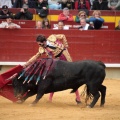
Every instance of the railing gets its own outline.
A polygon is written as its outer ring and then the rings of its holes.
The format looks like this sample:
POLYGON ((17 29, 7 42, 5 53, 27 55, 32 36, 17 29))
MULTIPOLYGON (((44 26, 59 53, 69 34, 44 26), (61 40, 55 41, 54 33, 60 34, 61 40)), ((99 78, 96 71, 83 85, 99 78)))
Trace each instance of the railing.
POLYGON ((52 34, 65 34, 67 38, 69 45, 69 51, 74 61, 79 60, 90 59, 103 61, 103 62, 111 64, 115 63, 116 64, 120 64, 120 39, 119 41, 120 36, 119 31, 111 30, 101 31, 103 30, 98 30, 94 31, 94 30, 89 31, 69 30, 44 30, 32 29, 28 28, 30 29, 18 29, 14 30, 6 29, 0 29, 0 62, 24 62, 26 61, 32 56, 36 53, 38 52, 38 46, 35 41, 37 35, 40 34, 44 34, 46 37, 52 34))

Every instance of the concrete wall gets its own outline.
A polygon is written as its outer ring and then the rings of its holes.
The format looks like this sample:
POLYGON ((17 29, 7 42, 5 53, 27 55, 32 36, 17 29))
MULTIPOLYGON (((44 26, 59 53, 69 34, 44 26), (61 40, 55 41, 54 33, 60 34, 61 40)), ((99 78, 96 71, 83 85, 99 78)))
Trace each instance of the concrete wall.
MULTIPOLYGON (((120 79, 120 67, 115 68, 117 67, 113 68, 115 67, 107 67, 106 70, 106 78, 111 79, 120 79)), ((5 65, 7 66, 0 66, 0 74, 3 73, 8 70, 12 68, 13 67, 15 66, 9 66, 5 65)))

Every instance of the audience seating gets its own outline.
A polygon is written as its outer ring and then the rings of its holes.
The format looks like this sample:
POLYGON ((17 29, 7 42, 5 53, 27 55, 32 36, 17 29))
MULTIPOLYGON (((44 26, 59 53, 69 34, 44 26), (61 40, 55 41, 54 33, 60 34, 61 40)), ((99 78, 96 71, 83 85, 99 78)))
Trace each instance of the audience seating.
MULTIPOLYGON (((120 11, 116 11, 106 10, 102 10, 101 12, 102 16, 105 20, 105 26, 106 26, 106 24, 110 25, 110 26, 114 25, 112 24, 114 21, 115 25, 114 27, 118 25, 118 21, 120 20, 120 11)), ((58 21, 58 16, 61 12, 62 14, 62 10, 49 10, 48 20, 49 18, 49 20, 55 22, 53 21, 58 21)), ((36 10, 36 9, 29 8, 29 11, 34 14, 33 21, 36 20, 41 20, 41 18, 37 15, 36 10)), ((20 8, 9 8, 9 10, 15 14, 20 11, 20 8)), ((75 17, 78 13, 79 10, 70 10, 70 13, 73 14, 74 18, 75 18, 75 17)), ((88 17, 92 16, 92 14, 94 10, 90 10, 89 12, 89 16, 88 17)), ((108 26, 108 28, 108 29, 111 28, 109 29, 113 28, 108 26)), ((107 27, 104 27, 102 28, 107 28, 107 27)), ((1 7, 0 9, 1 11, 1 7)))
MULTIPOLYGON (((13 14, 17 14, 15 13, 20 12, 21 8, 9 8, 9 12, 10 10, 13 14)), ((36 14, 36 9, 29 8, 29 11, 34 14, 36 14)), ((1 11, 1 7, 0 9, 1 11)))
MULTIPOLYGON (((104 30, 114 30, 115 28, 115 23, 113 22, 105 22, 102 27, 101 29, 104 30)), ((80 28, 80 24, 75 22, 64 22, 64 25, 69 26, 70 29, 77 29, 79 26, 80 28)), ((59 22, 55 21, 51 21, 50 23, 52 28, 53 28, 58 25, 56 24, 59 22)))
MULTIPOLYGON (((13 23, 15 23, 21 26, 21 28, 35 28, 36 24, 36 21, 32 20, 13 20, 12 19, 13 23)), ((0 19, 0 24, 3 20, 4 21, 6 20, 0 19)))

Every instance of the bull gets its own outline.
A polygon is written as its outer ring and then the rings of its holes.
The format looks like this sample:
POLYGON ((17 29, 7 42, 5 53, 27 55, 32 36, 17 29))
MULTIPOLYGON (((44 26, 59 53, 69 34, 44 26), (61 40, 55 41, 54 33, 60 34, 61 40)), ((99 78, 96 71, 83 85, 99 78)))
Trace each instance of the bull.
MULTIPOLYGON (((87 92, 88 94, 92 94, 93 98, 92 102, 88 105, 91 108, 93 108, 100 96, 100 92, 101 94, 101 101, 100 106, 104 106, 105 102, 106 90, 106 86, 102 85, 106 75, 105 70, 105 66, 103 62, 95 61, 91 60, 87 60, 72 62, 70 62, 59 60, 47 59, 42 59, 38 62, 43 62, 43 60, 46 62, 46 67, 50 60, 52 60, 52 63, 49 71, 48 71, 47 67, 44 68, 43 72, 40 76, 40 79, 36 85, 36 81, 38 74, 36 74, 31 78, 35 78, 34 79, 28 82, 28 80, 26 81, 25 82, 26 76, 26 74, 19 78, 20 74, 18 74, 16 78, 13 79, 12 83, 14 90, 14 95, 18 98, 23 100, 21 101, 25 101, 27 98, 36 94, 36 99, 30 104, 35 105, 41 99, 43 95, 51 92, 64 91, 62 90, 72 89, 70 93, 74 93, 78 88, 84 84, 86 84, 87 88, 87 92), (26 95, 23 94, 27 93, 26 94, 26 95)), ((30 79, 30 73, 29 75, 29 79, 30 79)))

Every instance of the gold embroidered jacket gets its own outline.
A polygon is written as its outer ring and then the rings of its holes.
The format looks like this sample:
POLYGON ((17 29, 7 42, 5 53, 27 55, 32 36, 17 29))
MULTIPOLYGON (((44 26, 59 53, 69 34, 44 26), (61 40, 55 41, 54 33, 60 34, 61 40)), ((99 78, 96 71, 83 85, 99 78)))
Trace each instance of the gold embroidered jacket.
MULTIPOLYGON (((45 54, 48 55, 48 51, 51 51, 54 56, 57 56, 64 48, 68 48, 68 45, 67 40, 64 34, 59 34, 55 35, 57 34, 54 34, 50 35, 47 39, 48 42, 49 40, 49 43, 55 47, 57 48, 55 49, 47 48, 47 51, 46 48, 42 47, 39 47, 39 50, 37 54, 36 54, 31 58, 27 61, 25 65, 27 66, 33 62, 37 60, 36 59, 40 57, 43 53, 47 53, 45 54)), ((64 50, 63 54, 64 54, 67 60, 68 61, 72 61, 72 60, 67 50, 68 49, 64 50)))

